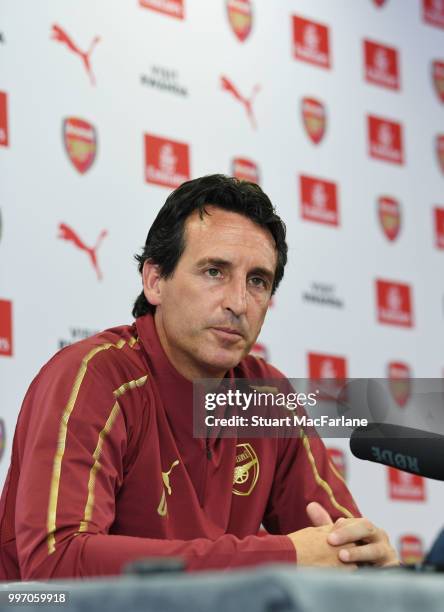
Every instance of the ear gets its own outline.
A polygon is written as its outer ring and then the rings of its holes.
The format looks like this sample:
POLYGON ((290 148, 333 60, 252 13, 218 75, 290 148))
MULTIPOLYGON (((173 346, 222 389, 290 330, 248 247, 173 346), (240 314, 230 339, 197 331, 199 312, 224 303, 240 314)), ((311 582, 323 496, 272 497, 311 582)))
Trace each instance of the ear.
POLYGON ((147 260, 144 263, 142 271, 142 275, 144 295, 150 304, 157 306, 161 304, 161 279, 159 266, 147 260))

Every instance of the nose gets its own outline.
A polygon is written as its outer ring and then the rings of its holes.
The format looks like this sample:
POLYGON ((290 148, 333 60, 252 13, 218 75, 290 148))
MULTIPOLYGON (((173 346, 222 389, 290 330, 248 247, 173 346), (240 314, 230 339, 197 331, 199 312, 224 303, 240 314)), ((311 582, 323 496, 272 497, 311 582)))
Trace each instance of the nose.
POLYGON ((234 278, 226 285, 223 305, 225 309, 229 310, 234 316, 239 317, 245 314, 247 309, 247 288, 245 279, 241 278, 234 278))

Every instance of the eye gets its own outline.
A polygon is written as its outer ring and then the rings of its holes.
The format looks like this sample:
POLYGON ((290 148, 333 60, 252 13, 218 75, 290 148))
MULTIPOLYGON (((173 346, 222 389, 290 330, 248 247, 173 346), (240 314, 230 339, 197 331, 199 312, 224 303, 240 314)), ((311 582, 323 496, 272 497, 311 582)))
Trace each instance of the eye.
POLYGON ((206 270, 206 274, 211 277, 213 278, 217 278, 220 273, 220 270, 218 269, 213 267, 206 270))
POLYGON ((256 276, 250 278, 250 282, 254 285, 252 286, 265 289, 268 289, 268 285, 267 281, 260 277, 256 276))

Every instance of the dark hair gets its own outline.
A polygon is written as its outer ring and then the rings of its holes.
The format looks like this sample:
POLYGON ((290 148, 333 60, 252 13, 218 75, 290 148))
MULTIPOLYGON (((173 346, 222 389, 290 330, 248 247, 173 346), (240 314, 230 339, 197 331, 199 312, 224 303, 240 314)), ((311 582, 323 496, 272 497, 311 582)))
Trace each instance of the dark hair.
MULTIPOLYGON (((185 182, 170 194, 150 228, 142 254, 135 256, 141 273, 145 261, 150 260, 159 266, 162 278, 171 277, 185 248, 184 227, 186 220, 193 211, 198 210, 201 218, 207 213, 205 206, 213 205, 219 208, 241 214, 269 230, 274 239, 278 257, 272 291, 272 295, 282 279, 287 260, 286 227, 276 212, 269 198, 257 184, 218 174, 213 174, 185 182)), ((142 291, 135 301, 132 313, 135 318, 154 311, 156 307, 149 303, 142 291)))

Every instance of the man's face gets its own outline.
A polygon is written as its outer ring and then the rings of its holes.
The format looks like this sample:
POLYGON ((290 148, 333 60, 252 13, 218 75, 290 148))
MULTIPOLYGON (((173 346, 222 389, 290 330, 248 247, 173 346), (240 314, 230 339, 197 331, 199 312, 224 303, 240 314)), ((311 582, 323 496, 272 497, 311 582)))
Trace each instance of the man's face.
POLYGON ((185 249, 171 278, 158 280, 156 299, 151 299, 152 295, 146 295, 152 303, 156 302, 155 323, 162 345, 173 365, 188 379, 200 377, 221 377, 247 354, 258 336, 269 304, 277 260, 277 254, 273 238, 269 231, 259 226, 244 216, 212 206, 208 206, 202 220, 196 210, 185 223, 185 249))

